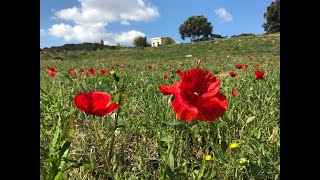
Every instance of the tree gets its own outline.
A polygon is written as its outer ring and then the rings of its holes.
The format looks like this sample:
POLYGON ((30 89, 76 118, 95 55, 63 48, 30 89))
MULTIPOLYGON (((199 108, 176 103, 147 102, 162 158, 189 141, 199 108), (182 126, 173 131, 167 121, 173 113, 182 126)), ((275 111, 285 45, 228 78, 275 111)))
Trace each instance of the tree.
POLYGON ((147 47, 148 46, 146 37, 138 36, 133 39, 133 44, 137 47, 147 47))
POLYGON ((264 18, 266 19, 266 21, 262 26, 267 33, 281 32, 280 31, 280 0, 276 0, 272 2, 271 3, 267 8, 267 10, 264 14, 264 18))
POLYGON ((185 37, 189 37, 191 40, 192 41, 196 41, 200 39, 200 38, 204 39, 208 39, 208 37, 212 32, 213 27, 209 21, 208 23, 207 17, 206 19, 203 15, 199 16, 192 16, 187 19, 184 23, 180 25, 179 29, 179 33, 180 33, 182 39, 185 40, 185 37))
POLYGON ((174 44, 175 42, 172 38, 168 37, 165 37, 164 39, 164 43, 165 45, 174 44))

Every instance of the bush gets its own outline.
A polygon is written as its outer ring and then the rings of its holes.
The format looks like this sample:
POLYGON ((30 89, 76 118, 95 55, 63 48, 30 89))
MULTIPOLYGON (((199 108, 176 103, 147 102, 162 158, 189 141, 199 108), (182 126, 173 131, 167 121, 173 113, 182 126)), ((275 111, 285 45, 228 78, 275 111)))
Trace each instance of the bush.
POLYGON ((148 45, 146 37, 138 36, 133 39, 133 44, 137 47, 147 47, 148 45))

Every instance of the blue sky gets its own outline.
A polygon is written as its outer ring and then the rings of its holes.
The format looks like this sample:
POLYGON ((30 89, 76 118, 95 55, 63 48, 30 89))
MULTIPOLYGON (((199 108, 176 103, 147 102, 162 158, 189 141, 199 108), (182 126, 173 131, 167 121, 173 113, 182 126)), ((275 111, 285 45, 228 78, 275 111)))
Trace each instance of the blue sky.
POLYGON ((245 33, 261 34, 265 32, 261 25, 265 22, 263 15, 270 4, 273 0, 93 0, 40 0, 40 47, 60 46, 69 43, 97 42, 103 39, 107 45, 114 45, 118 43, 129 46, 132 45, 132 40, 136 35, 146 36, 149 42, 152 37, 168 36, 179 42, 190 42, 189 38, 182 40, 179 33, 179 26, 189 17, 195 15, 204 15, 213 26, 213 33, 225 36, 230 36, 245 33))

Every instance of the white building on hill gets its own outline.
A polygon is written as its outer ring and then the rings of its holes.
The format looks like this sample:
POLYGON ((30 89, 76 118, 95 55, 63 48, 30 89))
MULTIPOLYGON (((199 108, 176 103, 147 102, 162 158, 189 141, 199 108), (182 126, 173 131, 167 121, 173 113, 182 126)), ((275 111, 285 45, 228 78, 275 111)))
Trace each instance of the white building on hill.
POLYGON ((169 37, 155 37, 157 38, 152 38, 151 42, 151 46, 153 47, 157 47, 163 45, 165 45, 165 40, 166 38, 170 38, 173 42, 174 44, 175 42, 175 41, 169 37))

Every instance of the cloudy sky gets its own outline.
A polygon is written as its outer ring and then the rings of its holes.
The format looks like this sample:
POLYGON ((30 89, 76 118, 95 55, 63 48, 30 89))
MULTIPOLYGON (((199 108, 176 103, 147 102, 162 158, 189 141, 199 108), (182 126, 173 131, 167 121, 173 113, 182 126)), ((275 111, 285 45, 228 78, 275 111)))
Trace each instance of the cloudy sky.
POLYGON ((262 25, 265 21, 263 15, 272 0, 40 0, 40 48, 46 47, 59 46, 68 43, 99 42, 102 38, 107 45, 115 45, 119 43, 128 46, 132 45, 132 39, 136 36, 146 36, 148 40, 153 37, 167 36, 171 37, 178 42, 189 42, 190 39, 182 40, 179 33, 179 26, 189 17, 195 15, 204 15, 213 24, 213 33, 220 34, 224 36, 230 36, 243 33, 252 33, 259 34, 264 33, 262 25))

